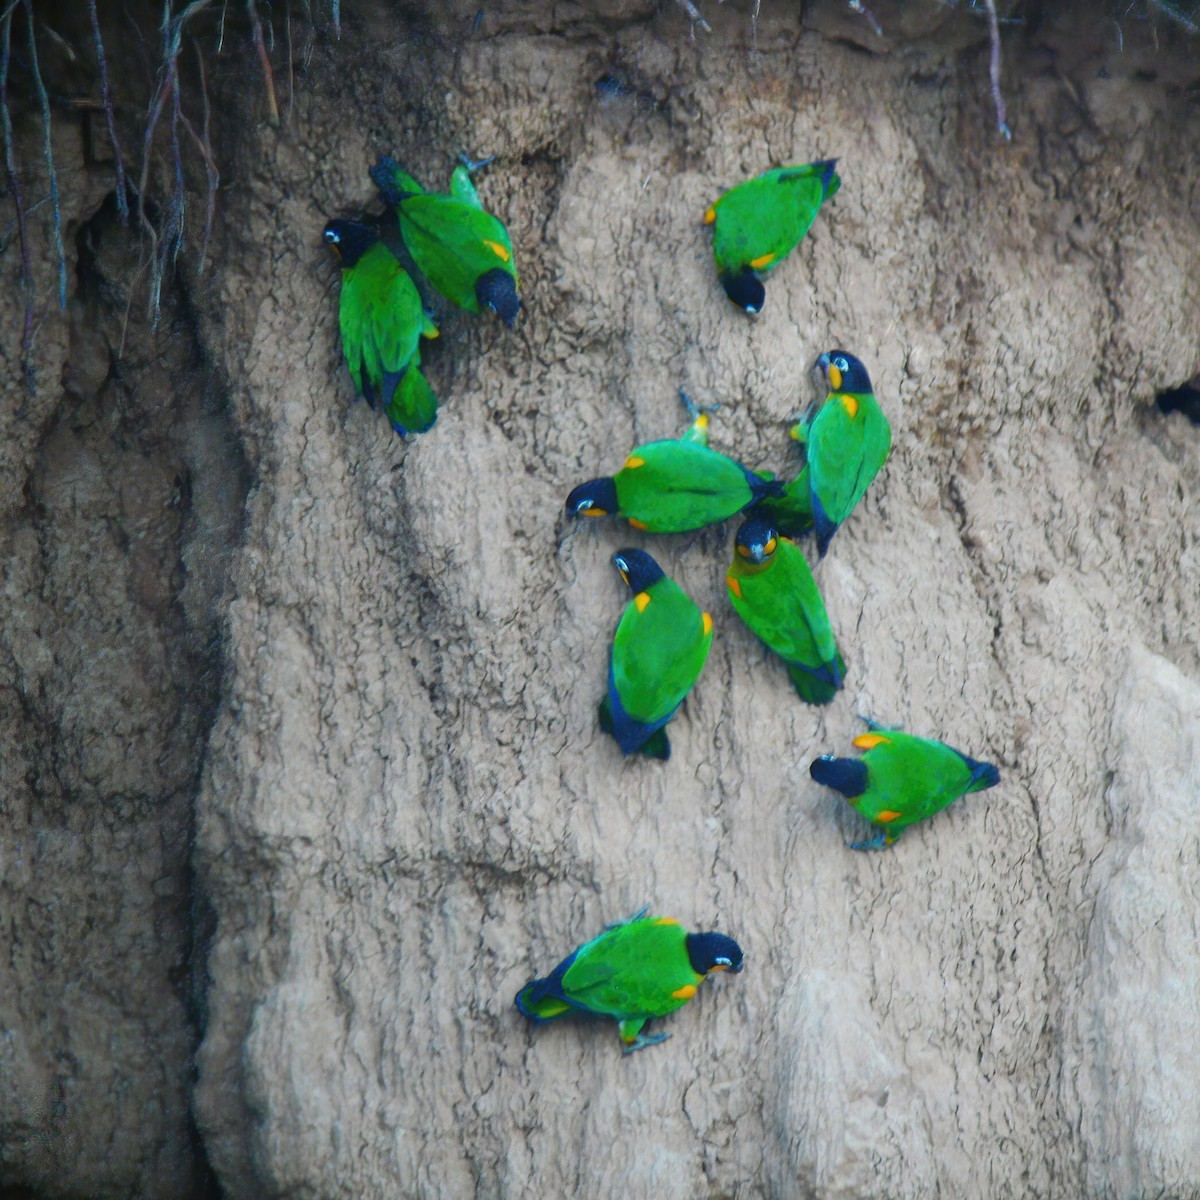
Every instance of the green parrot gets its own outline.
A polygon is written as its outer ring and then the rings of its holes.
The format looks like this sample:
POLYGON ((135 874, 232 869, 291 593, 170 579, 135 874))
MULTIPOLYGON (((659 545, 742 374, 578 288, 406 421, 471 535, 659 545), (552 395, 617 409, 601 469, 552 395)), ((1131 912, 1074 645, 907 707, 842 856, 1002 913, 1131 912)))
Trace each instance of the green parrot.
POLYGON ((787 166, 767 171, 728 190, 705 212, 704 222, 713 226, 713 251, 720 281, 730 300, 751 315, 761 311, 766 297, 762 278, 786 258, 809 230, 823 202, 837 193, 841 181, 835 170, 837 160, 825 160, 808 164, 787 166))
POLYGON ((638 530, 659 533, 687 532, 720 522, 764 498, 783 493, 783 484, 757 473, 708 447, 708 415, 717 405, 701 410, 680 388, 680 394, 693 420, 683 437, 652 442, 633 449, 616 475, 592 480, 573 488, 565 506, 570 515, 594 517, 619 514, 638 530))
POLYGON ((784 660, 791 682, 802 699, 813 704, 828 704, 843 685, 846 667, 834 638, 825 606, 802 551, 794 542, 780 537, 767 521, 753 517, 744 523, 736 535, 734 559, 725 578, 733 607, 753 633, 784 660))
POLYGON ((416 286, 390 250, 379 239, 379 231, 355 221, 332 220, 324 228, 324 238, 341 259, 342 281, 339 309, 340 330, 344 357, 358 392, 374 408, 377 403, 384 409, 394 429, 402 436, 429 431, 437 419, 437 399, 420 370, 419 337, 436 338, 439 330, 425 313, 416 286))
POLYGON ((811 506, 820 556, 824 557, 833 536, 855 506, 888 457, 892 438, 890 426, 874 395, 867 371, 858 359, 844 351, 834 350, 821 355, 816 363, 824 372, 831 392, 811 417, 794 425, 790 435, 805 446, 811 506))
POLYGON ((530 981, 515 997, 516 1006, 525 1017, 542 1024, 577 1010, 616 1018, 626 1054, 664 1041, 670 1034, 644 1035, 641 1031, 648 1020, 668 1014, 684 1005, 709 975, 727 969, 737 973, 743 969, 743 952, 734 940, 720 933, 689 933, 673 918, 648 916, 645 908, 628 921, 609 927, 597 937, 577 948, 547 977, 530 981))
POLYGON ((434 289, 460 308, 476 313, 489 309, 512 327, 520 307, 518 278, 510 235, 502 222, 483 208, 470 175, 492 159, 475 162, 466 159, 452 174, 449 194, 427 192, 391 159, 382 156, 370 173, 387 203, 395 207, 401 236, 416 265, 434 289))
POLYGON ((618 624, 611 652, 607 694, 598 707, 601 728, 613 736, 626 756, 637 751, 666 761, 671 751, 665 728, 700 674, 707 658, 713 635, 712 617, 702 610, 664 572, 652 556, 638 549, 623 549, 612 560, 633 595, 618 624))
POLYGON ((859 759, 839 758, 824 754, 809 765, 813 780, 839 791, 862 816, 880 829, 871 840, 851 844, 854 849, 879 849, 894 844, 905 827, 933 815, 966 793, 988 789, 1000 783, 998 768, 971 758, 940 742, 888 730, 875 729, 854 739, 853 746, 867 752, 859 759))

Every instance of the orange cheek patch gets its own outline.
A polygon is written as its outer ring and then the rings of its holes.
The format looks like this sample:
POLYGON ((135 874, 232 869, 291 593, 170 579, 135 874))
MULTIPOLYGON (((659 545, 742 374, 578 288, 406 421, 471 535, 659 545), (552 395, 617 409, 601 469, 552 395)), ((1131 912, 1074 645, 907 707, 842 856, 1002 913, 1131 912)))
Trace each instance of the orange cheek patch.
POLYGON ((682 987, 676 990, 671 993, 672 997, 683 1000, 687 1000, 693 997, 697 991, 696 985, 690 984, 682 987))

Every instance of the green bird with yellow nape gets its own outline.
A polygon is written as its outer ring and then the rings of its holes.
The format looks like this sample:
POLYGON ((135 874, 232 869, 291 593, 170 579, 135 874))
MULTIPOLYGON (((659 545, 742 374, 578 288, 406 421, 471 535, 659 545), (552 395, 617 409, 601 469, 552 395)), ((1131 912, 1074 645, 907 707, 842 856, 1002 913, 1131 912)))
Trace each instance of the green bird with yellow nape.
POLYGON ((794 425, 790 433, 806 450, 806 475, 819 555, 823 558, 835 533, 850 514, 889 456, 892 438, 890 425, 875 397, 867 370, 859 359, 840 349, 821 354, 816 365, 824 372, 830 393, 811 417, 794 425))
POLYGON ((1001 781, 996 766, 978 761, 943 743, 873 726, 870 731, 854 739, 853 746, 866 752, 858 759, 822 755, 810 764, 810 774, 816 782, 839 791, 860 814, 879 829, 870 840, 852 843, 852 849, 880 849, 893 845, 905 828, 946 808, 962 795, 991 788, 1001 781))
POLYGON ((665 1041, 670 1033, 647 1035, 641 1032, 648 1021, 668 1014, 688 1003, 708 976, 727 970, 739 973, 745 964, 742 950, 733 939, 719 933, 689 933, 674 918, 647 916, 644 908, 627 921, 607 928, 597 937, 577 948, 547 977, 532 980, 516 996, 515 1003, 522 1015, 538 1023, 553 1021, 576 1011, 615 1018, 625 1054, 665 1041))
POLYGON ((726 578, 731 603, 748 628, 783 661, 796 693, 809 704, 828 705, 843 685, 846 666, 835 640, 825 606, 802 550, 793 542, 779 536, 767 521, 753 516, 742 525, 736 536, 734 557, 726 578))
POLYGON ((382 407, 399 436, 428 431, 437 419, 437 399, 420 370, 420 339, 438 337, 437 327, 425 312, 416 285, 374 228, 353 220, 331 220, 324 228, 324 238, 341 261, 342 282, 339 306, 339 323, 344 357, 358 393, 373 407, 382 407))
POLYGON ((713 637, 712 617, 697 606, 647 552, 633 548, 620 550, 612 560, 633 595, 617 626, 611 651, 607 692, 598 709, 601 728, 614 737, 625 756, 637 752, 666 761, 670 755, 670 745, 665 728, 696 681, 705 665, 713 637))
POLYGON ((513 326, 520 308, 519 283, 511 238, 503 222, 484 209, 470 176, 493 160, 489 158, 476 162, 464 158, 452 174, 449 194, 428 192, 392 159, 385 156, 369 171, 385 201, 395 209, 401 237, 418 269, 434 289, 457 306, 471 312, 494 311, 508 326, 513 326))
POLYGON ((686 532, 717 524, 767 496, 779 495, 784 487, 708 447, 708 409, 699 409, 681 389, 680 393, 693 420, 681 438, 656 441, 633 448, 616 475, 594 479, 574 487, 566 500, 566 509, 571 515, 584 517, 621 516, 635 529, 656 533, 686 532))
POLYGON ((810 229, 822 204, 840 189, 840 179, 835 170, 837 159, 771 169, 726 191, 705 213, 704 222, 713 227, 713 252, 719 279, 730 301, 752 316, 760 312, 766 300, 763 279, 785 259, 810 229))

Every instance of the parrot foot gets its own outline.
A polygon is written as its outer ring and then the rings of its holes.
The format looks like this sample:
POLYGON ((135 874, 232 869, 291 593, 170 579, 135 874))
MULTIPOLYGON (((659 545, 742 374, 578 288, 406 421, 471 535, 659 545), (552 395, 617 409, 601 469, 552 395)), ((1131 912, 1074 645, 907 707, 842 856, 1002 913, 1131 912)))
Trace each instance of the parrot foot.
POLYGON ((892 845, 898 838, 889 836, 886 830, 879 830, 874 836, 866 840, 850 843, 849 848, 861 851, 882 850, 892 845))
POLYGON ((859 720, 863 721, 867 726, 869 731, 893 732, 902 731, 903 727, 899 725, 885 725, 878 722, 869 717, 864 716, 860 714, 856 714, 859 720))
POLYGON ((722 406, 719 401, 707 406, 698 405, 686 392, 683 387, 679 387, 679 396, 686 408, 689 417, 694 420, 703 415, 707 415, 715 412, 722 406))
POLYGON ((621 920, 608 924, 604 927, 606 931, 620 928, 643 918, 649 913, 649 905, 644 905, 631 916, 625 920, 621 920))
POLYGON ((672 1035, 666 1032, 650 1035, 639 1034, 632 1042, 626 1043, 623 1047, 623 1053, 628 1054, 658 1044, 668 1039, 672 1035))
POLYGON ((459 161, 466 169, 468 173, 472 174, 493 162, 495 158, 494 154, 478 160, 473 160, 465 154, 460 153, 458 156, 459 161))

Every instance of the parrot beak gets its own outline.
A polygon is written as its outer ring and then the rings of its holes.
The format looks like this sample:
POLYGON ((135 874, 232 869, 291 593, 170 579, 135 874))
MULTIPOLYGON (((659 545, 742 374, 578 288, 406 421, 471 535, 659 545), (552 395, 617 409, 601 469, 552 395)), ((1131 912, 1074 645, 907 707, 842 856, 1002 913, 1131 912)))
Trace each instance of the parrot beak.
POLYGON ((827 353, 823 353, 817 360, 815 366, 821 370, 828 386, 831 391, 839 391, 842 385, 842 372, 832 363, 831 356, 827 353))

